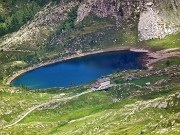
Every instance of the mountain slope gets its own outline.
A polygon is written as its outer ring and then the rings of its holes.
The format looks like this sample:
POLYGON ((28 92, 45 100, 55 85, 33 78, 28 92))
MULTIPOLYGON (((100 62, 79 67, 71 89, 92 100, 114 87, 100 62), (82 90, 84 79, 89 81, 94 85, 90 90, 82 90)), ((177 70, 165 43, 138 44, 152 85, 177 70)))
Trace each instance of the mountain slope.
MULTIPOLYGON (((130 0, 122 1, 116 0, 118 1, 98 0, 85 0, 80 2, 78 1, 74 1, 67 3, 63 1, 56 5, 52 4, 48 5, 37 14, 32 21, 22 27, 19 31, 9 35, 7 37, 1 38, 1 42, 0 47, 5 50, 18 49, 27 49, 38 50, 38 48, 44 48, 43 44, 45 44, 55 36, 57 35, 57 31, 61 32, 62 31, 59 27, 66 21, 67 17, 67 13, 70 12, 72 7, 78 6, 76 24, 81 26, 77 27, 81 31, 85 30, 83 28, 89 27, 81 23, 86 17, 91 16, 96 16, 99 18, 112 19, 115 23, 111 23, 118 28, 126 27, 134 27, 137 31, 135 38, 139 39, 144 40, 155 38, 164 38, 166 35, 176 33, 179 31, 180 19, 180 14, 179 3, 177 0, 165 1, 161 1, 157 0, 153 3, 150 1, 141 0, 137 1, 128 1, 130 0), (127 26, 122 22, 130 22, 129 26, 127 26)), ((98 20, 88 20, 92 22, 98 23, 98 20)), ((78 35, 70 35, 71 37, 74 36, 79 37, 78 35)), ((66 27, 65 33, 69 31, 66 27)), ((64 43, 58 42, 62 45, 64 43)))
POLYGON ((75 2, 70 2, 72 3, 58 5, 56 6, 57 5, 52 6, 48 5, 34 17, 34 19, 27 24, 22 27, 19 31, 12 34, 6 38, 2 41, 1 46, 4 50, 8 49, 12 47, 17 49, 20 48, 21 44, 25 49, 26 47, 26 43, 28 47, 31 47, 36 50, 37 47, 38 49, 38 44, 43 44, 44 41, 47 40, 48 36, 52 33, 59 23, 66 19, 67 15, 67 11, 68 13, 70 11, 72 7, 76 6, 78 4, 75 2))

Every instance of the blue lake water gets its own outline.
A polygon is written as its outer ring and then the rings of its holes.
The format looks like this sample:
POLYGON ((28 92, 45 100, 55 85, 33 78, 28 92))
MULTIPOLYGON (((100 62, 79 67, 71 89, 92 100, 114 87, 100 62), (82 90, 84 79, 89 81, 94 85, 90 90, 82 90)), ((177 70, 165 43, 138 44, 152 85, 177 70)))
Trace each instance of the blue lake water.
POLYGON ((28 72, 18 77, 14 80, 12 81, 12 85, 17 86, 22 86, 22 85, 27 87, 30 89, 40 89, 44 88, 61 87, 69 87, 73 85, 79 85, 87 83, 97 79, 98 78, 102 76, 108 75, 116 71, 121 71, 131 69, 143 69, 142 63, 141 63, 140 59, 143 54, 143 53, 132 52, 128 51, 121 51, 119 52, 114 52, 102 53, 93 55, 85 56, 80 58, 76 58, 69 60, 57 63, 42 67, 39 68, 28 72))

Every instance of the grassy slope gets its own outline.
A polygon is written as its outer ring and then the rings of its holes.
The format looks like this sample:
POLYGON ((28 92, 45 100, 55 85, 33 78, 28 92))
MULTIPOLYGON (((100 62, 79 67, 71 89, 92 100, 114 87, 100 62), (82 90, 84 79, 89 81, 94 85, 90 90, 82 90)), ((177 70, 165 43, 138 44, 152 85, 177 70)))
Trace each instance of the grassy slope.
POLYGON ((1 102, 0 113, 1 111, 0 120, 1 126, 3 125, 11 122, 19 116, 23 111, 28 109, 28 108, 36 105, 40 103, 40 102, 44 102, 46 100, 50 99, 51 95, 49 94, 44 93, 44 94, 39 93, 39 94, 31 92, 28 92, 23 89, 25 88, 18 88, 18 89, 6 87, 0 87, 1 102))
MULTIPOLYGON (((49 109, 41 111, 36 111, 30 115, 23 121, 19 124, 15 126, 8 129, 2 131, 2 132, 18 134, 52 134, 56 133, 61 134, 93 134, 91 133, 98 134, 138 134, 145 131, 145 134, 152 132, 156 132, 160 131, 165 128, 169 130, 167 134, 178 134, 177 130, 180 128, 177 124, 179 117, 179 110, 173 112, 172 110, 151 108, 143 109, 143 105, 139 104, 134 104, 135 99, 124 100, 120 102, 114 103, 110 100, 105 101, 101 101, 107 97, 102 93, 92 93, 81 97, 77 99, 72 103, 66 103, 65 105, 61 104, 58 108, 54 109, 49 109), (171 130, 171 125, 169 125, 173 120, 177 120, 177 122, 174 126, 175 130, 171 130), (95 100, 93 95, 98 95, 98 99, 100 98, 101 100, 95 100), (157 124, 160 127, 153 127, 157 124), (128 107, 124 105, 129 104, 128 107), (94 102, 97 105, 93 105, 94 102), (104 104, 104 106, 101 105, 104 104)), ((145 102, 144 100, 140 102, 145 102)))
POLYGON ((110 18, 106 18, 102 19, 92 16, 90 16, 85 18, 82 23, 77 25, 73 31, 67 32, 67 34, 63 39, 64 43, 68 45, 67 50, 71 45, 75 51, 80 49, 83 51, 90 51, 90 49, 100 49, 118 47, 126 47, 134 45, 137 43, 137 28, 132 25, 133 24, 137 24, 137 20, 131 20, 127 23, 128 22, 123 21, 119 24, 122 26, 117 26, 115 21, 114 20, 110 18))
MULTIPOLYGON (((123 81, 122 82, 123 77, 128 77, 128 75, 137 76, 143 76, 147 75, 147 71, 125 71, 127 72, 121 73, 117 73, 111 76, 113 82, 119 82, 116 80, 122 80, 120 87, 114 87, 108 91, 103 91, 90 93, 68 101, 54 104, 41 110, 35 110, 24 119, 17 125, 7 129, 3 130, 2 129, 2 133, 27 134, 52 134, 56 133, 61 134, 93 134, 135 134, 144 133, 146 134, 151 132, 154 134, 164 130, 162 129, 168 129, 167 134, 177 134, 180 127, 178 126, 179 116, 179 108, 174 107, 170 109, 146 108, 142 108, 147 105, 149 101, 158 97, 167 96, 176 92, 180 92, 180 88, 176 85, 180 83, 180 82, 175 80, 179 80, 166 75, 166 80, 171 79, 171 87, 168 82, 164 84, 155 85, 155 82, 162 79, 162 75, 158 78, 158 74, 146 77, 142 77, 142 79, 133 78, 131 82, 135 84, 126 84, 130 81, 123 81), (136 86, 138 85, 144 84, 144 78, 152 78, 152 85, 151 87, 141 86, 136 86), (173 127, 168 123, 172 123, 174 120, 176 121, 174 125, 175 130, 170 129, 173 127), (154 92, 148 94, 152 87, 154 90, 154 92), (138 96, 136 91, 140 91, 141 94, 138 96), (158 89, 162 90, 160 93, 158 89), (128 97, 134 97, 132 98, 126 98, 128 97)), ((80 88, 75 89, 63 90, 59 92, 68 94, 69 92, 72 94, 80 93, 86 89, 77 90, 80 88)), ((155 71, 148 71, 151 75, 155 71)), ((169 75, 173 70, 168 72, 169 75)))
POLYGON ((145 41, 144 41, 141 43, 139 43, 143 45, 144 44, 148 47, 156 49, 164 49, 173 48, 180 47, 180 33, 176 33, 178 34, 170 35, 168 36, 163 39, 156 39, 145 41))

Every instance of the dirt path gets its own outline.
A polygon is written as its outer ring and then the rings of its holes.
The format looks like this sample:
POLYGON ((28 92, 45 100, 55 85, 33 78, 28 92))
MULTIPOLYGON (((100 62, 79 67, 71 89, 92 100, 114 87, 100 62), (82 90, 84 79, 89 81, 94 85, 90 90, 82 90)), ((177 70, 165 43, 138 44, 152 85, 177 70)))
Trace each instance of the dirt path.
POLYGON ((38 109, 39 108, 47 105, 55 102, 62 101, 70 100, 74 98, 78 97, 85 94, 92 92, 92 90, 88 90, 86 91, 81 93, 70 97, 60 99, 56 99, 48 101, 39 105, 29 108, 28 111, 24 112, 25 113, 21 114, 21 117, 17 120, 11 124, 4 126, 3 129, 10 127, 15 125, 21 121, 29 114, 36 109, 38 109))

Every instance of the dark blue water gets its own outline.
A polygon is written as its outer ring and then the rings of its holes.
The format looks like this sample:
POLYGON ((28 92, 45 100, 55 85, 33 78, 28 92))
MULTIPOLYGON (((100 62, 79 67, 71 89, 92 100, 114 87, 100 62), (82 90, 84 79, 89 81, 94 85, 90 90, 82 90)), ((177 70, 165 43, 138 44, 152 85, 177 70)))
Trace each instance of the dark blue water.
POLYGON ((143 53, 139 53, 127 51, 122 51, 120 52, 116 52, 104 53, 77 58, 61 62, 47 66, 36 69, 28 72, 22 75, 15 79, 12 83, 12 85, 17 86, 25 86, 31 89, 51 88, 52 87, 69 87, 73 85, 79 85, 87 83, 97 79, 98 78, 112 73, 116 71, 121 71, 131 69, 142 69, 143 67, 140 61, 140 57, 141 57, 143 53))

